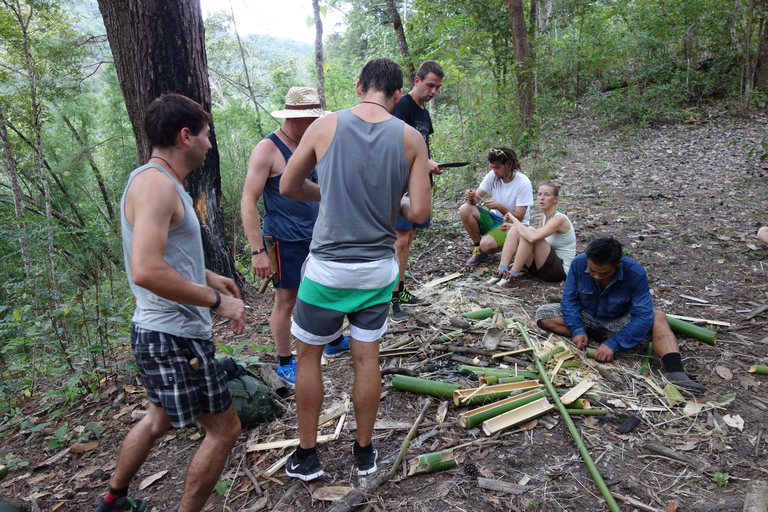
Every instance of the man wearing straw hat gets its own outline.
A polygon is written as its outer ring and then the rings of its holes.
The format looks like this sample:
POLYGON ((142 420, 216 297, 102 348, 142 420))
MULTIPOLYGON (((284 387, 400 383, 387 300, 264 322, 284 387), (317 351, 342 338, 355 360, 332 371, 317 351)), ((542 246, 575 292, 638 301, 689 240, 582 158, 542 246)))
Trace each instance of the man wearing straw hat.
MULTIPOLYGON (((317 90, 307 87, 291 87, 286 96, 284 109, 272 112, 273 117, 286 119, 284 124, 259 142, 251 154, 241 202, 243 225, 252 253, 251 264, 255 275, 265 280, 273 273, 261 234, 272 236, 275 242, 274 250, 277 256, 279 277, 275 292, 275 301, 270 320, 270 326, 279 358, 277 375, 289 386, 295 386, 296 361, 291 352, 290 318, 296 302, 302 265, 308 254, 314 225, 318 212, 318 202, 296 202, 279 194, 280 179, 289 159, 297 147, 305 131, 315 120, 326 113, 321 106, 317 90), (259 197, 263 197, 264 219, 261 227, 257 205, 259 197)), ((331 357, 349 351, 349 339, 342 336, 326 347, 326 355, 331 357)), ((313 169, 308 179, 317 183, 317 175, 313 169)))

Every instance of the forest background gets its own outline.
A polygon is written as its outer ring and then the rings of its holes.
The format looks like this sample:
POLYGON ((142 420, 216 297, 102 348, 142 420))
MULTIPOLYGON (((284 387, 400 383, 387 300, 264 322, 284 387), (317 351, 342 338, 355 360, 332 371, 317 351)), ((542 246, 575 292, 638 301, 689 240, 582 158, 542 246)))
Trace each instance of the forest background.
MULTIPOLYGON (((359 0, 333 0, 316 11, 336 10, 344 15, 345 30, 327 35, 320 46, 238 32, 235 19, 224 10, 205 19, 205 48, 211 104, 219 150, 220 204, 226 243, 239 282, 254 281, 238 206, 251 150, 260 139, 280 125, 268 112, 282 107, 286 91, 297 84, 321 88, 329 111, 355 106, 354 83, 365 60, 386 55, 400 62, 410 78, 422 59, 435 59, 443 66, 447 79, 429 109, 437 131, 431 140, 432 156, 436 161, 471 161, 470 182, 479 180, 487 147, 498 143, 514 146, 526 160, 526 172, 533 181, 557 176, 557 155, 567 149, 568 140, 549 140, 547 129, 567 117, 596 116, 605 130, 626 130, 685 121, 713 104, 725 105, 735 117, 767 106, 768 95, 768 0, 507 0, 416 0, 406 5, 359 0)), ((119 233, 119 200, 129 172, 137 166, 137 145, 98 5, 94 2, 3 0, 0 6, 0 133, 3 171, 0 184, 0 413, 6 422, 41 432, 47 424, 29 425, 21 414, 25 399, 43 394, 51 421, 71 403, 98 392, 103 376, 124 370, 133 302, 125 277, 119 233)), ((467 184, 467 173, 450 171, 437 178, 434 217, 438 222, 453 211, 467 184)), ((766 159, 766 143, 742 145, 745 157, 766 159)), ((84 434, 65 431, 47 437, 53 448, 84 434)), ((18 462, 8 452, 6 462, 18 462)))

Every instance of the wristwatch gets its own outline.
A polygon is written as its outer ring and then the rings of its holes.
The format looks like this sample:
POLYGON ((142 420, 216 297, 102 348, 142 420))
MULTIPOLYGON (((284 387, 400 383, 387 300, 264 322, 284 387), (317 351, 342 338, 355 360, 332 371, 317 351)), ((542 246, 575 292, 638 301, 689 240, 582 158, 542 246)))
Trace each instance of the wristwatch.
POLYGON ((266 251, 265 247, 257 250, 253 251, 252 250, 252 255, 254 255, 254 256, 266 251))

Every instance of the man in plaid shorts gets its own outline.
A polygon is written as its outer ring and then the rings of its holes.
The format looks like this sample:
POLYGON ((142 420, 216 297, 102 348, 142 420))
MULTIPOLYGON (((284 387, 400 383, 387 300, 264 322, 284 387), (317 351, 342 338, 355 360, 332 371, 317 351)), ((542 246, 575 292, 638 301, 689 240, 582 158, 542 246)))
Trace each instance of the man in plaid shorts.
POLYGON ((144 126, 153 151, 149 161, 130 175, 121 203, 121 218, 123 249, 128 280, 136 301, 132 333, 132 347, 150 402, 146 416, 129 431, 122 445, 107 495, 96 508, 96 512, 143 512, 149 507, 145 500, 128 498, 128 485, 147 457, 154 442, 169 429, 189 427, 195 420, 205 429, 206 437, 190 462, 178 512, 200 512, 213 490, 229 453, 240 433, 240 424, 229 393, 226 374, 214 358, 215 346, 211 339, 211 309, 232 321, 233 330, 238 334, 244 330, 245 308, 234 281, 205 269, 200 227, 191 199, 181 184, 192 170, 202 167, 211 144, 209 137, 211 117, 198 103, 178 94, 166 94, 152 102, 145 113, 144 126))
POLYGON ((537 324, 543 329, 571 338, 577 349, 585 349, 590 340, 601 343, 593 359, 603 362, 611 361, 616 353, 632 349, 650 341, 656 354, 661 358, 666 370, 665 377, 670 383, 693 393, 702 393, 705 389, 702 384, 690 378, 684 370, 678 343, 663 312, 654 310, 646 273, 643 267, 633 260, 622 255, 622 245, 612 237, 602 237, 591 240, 585 252, 574 258, 567 276, 560 304, 548 304, 539 308, 536 313, 537 324))

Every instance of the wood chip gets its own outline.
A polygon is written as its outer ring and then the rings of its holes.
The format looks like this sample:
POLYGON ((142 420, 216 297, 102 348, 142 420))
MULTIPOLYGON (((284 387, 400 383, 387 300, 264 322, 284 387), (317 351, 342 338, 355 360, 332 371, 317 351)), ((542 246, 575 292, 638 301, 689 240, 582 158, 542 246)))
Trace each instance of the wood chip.
POLYGON ((520 485, 514 483, 479 477, 478 480, 478 486, 483 489, 505 492, 505 493, 518 495, 527 492, 530 488, 530 486, 520 485))

